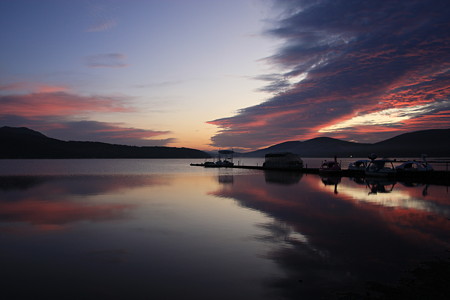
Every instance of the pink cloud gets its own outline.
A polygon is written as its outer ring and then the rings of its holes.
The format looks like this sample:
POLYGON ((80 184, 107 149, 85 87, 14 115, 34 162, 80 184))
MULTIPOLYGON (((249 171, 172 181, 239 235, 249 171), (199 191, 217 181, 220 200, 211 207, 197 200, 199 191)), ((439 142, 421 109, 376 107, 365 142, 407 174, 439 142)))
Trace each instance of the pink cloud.
MULTIPOLYGON (((130 112, 132 109, 123 105, 119 99, 111 97, 95 96, 82 96, 61 91, 59 92, 43 92, 24 95, 14 95, 0 96, 0 100, 1 114, 6 115, 15 115, 25 117, 60 116, 70 116, 82 113, 91 112, 130 112)), ((42 89, 49 89, 49 86, 42 89)))
POLYGON ((379 1, 372 3, 365 1, 355 1, 351 7, 342 2, 324 1, 311 2, 307 7, 302 7, 300 1, 280 4, 285 10, 283 16, 268 33, 283 40, 282 46, 266 61, 284 69, 284 73, 259 76, 263 80, 273 81, 263 90, 273 92, 274 96, 258 105, 242 109, 236 115, 207 122, 219 127, 219 132, 211 138, 213 146, 226 147, 260 148, 288 140, 302 140, 323 135, 319 130, 326 127, 339 128, 334 131, 326 132, 327 136, 353 140, 362 138, 367 142, 375 142, 391 137, 393 133, 450 126, 446 115, 439 112, 450 109, 450 79, 448 71, 450 67, 450 48, 448 43, 449 13, 438 0, 425 5, 419 1, 395 6, 391 1, 379 1), (373 118, 362 126, 347 128, 338 125, 357 117, 400 108, 395 122, 387 122, 382 118, 373 118), (301 74, 305 75, 302 81, 292 84, 282 78, 293 78, 301 74))

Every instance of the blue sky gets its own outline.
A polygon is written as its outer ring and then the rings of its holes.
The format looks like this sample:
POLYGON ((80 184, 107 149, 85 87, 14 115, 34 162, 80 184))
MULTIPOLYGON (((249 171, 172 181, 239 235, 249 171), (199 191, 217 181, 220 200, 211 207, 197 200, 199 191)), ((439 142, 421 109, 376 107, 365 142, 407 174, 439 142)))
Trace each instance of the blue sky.
POLYGON ((412 130, 450 127, 449 80, 450 52, 450 5, 442 1, 271 1, 267 0, 229 1, 168 0, 164 1, 87 0, 83 1, 55 0, 0 0, 0 35, 2 42, 0 66, 0 126, 26 126, 52 137, 67 140, 90 140, 138 145, 162 145, 203 149, 228 148, 254 149, 289 140, 303 140, 319 136, 327 136, 363 142, 373 142, 412 130))

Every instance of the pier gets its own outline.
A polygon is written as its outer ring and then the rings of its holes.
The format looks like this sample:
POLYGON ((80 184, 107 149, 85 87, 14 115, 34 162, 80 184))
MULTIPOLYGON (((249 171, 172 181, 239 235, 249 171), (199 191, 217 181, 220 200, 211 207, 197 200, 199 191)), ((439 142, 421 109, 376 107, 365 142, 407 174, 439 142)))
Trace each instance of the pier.
MULTIPOLYGON (((320 172, 319 168, 301 168, 297 169, 275 168, 268 168, 261 166, 233 165, 235 166, 219 167, 214 167, 212 168, 246 169, 268 171, 273 171, 296 172, 304 174, 317 174, 326 177, 343 177, 366 178, 364 171, 360 171, 344 169, 339 171, 327 172, 320 172)), ((445 185, 450 186, 450 171, 435 170, 430 172, 414 172, 404 173, 406 172, 391 174, 388 178, 399 181, 403 181, 419 183, 445 185)), ((205 164, 201 163, 190 163, 191 166, 205 167, 205 164)), ((372 178, 384 178, 382 177, 369 177, 372 178)))

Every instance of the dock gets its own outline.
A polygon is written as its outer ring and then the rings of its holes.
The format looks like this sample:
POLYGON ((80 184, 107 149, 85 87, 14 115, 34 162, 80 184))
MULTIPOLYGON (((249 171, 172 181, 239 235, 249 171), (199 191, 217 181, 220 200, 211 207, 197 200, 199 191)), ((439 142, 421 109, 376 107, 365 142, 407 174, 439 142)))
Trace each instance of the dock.
MULTIPOLYGON (((320 172, 318 168, 300 168, 296 169, 276 168, 268 168, 261 166, 233 165, 235 166, 219 167, 211 167, 214 168, 243 169, 259 170, 266 171, 272 171, 295 172, 305 174, 317 174, 326 177, 340 177, 363 178, 367 177, 363 171, 343 169, 339 171, 327 172, 320 172)), ((393 180, 418 183, 442 185, 450 186, 450 171, 445 171, 435 170, 430 172, 395 173, 388 177, 393 180)), ((205 164, 201 163, 190 163, 191 166, 205 167, 205 164)), ((382 177, 369 177, 372 178, 384 178, 382 177)))

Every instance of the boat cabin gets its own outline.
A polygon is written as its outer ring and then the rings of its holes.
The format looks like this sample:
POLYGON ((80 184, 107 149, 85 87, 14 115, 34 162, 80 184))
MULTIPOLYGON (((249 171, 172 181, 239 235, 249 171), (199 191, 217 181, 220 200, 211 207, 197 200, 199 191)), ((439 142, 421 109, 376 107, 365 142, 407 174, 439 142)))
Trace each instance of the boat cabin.
POLYGON ((263 167, 265 168, 280 169, 299 169, 303 168, 303 162, 301 158, 296 154, 289 152, 283 152, 279 153, 269 153, 265 155, 265 162, 263 163, 263 167))

